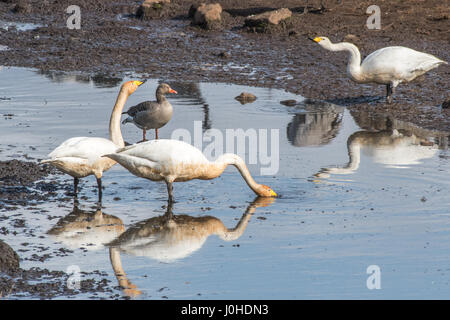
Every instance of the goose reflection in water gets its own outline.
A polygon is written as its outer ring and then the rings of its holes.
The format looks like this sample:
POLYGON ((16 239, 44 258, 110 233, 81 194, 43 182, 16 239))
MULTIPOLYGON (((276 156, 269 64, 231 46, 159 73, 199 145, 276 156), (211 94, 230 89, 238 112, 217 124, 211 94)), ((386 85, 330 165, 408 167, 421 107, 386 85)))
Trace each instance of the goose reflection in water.
POLYGON ((426 139, 417 136, 408 131, 404 130, 389 129, 376 132, 362 131, 354 133, 348 138, 347 143, 349 162, 343 167, 336 167, 322 168, 315 176, 319 178, 329 178, 331 174, 351 174, 358 170, 361 159, 361 152, 372 158, 375 163, 379 163, 392 168, 403 168, 411 165, 418 164, 425 159, 431 158, 436 154, 438 147, 433 143, 426 139))
POLYGON ((120 286, 124 289, 125 294, 136 295, 139 290, 128 280, 122 265, 120 257, 121 252, 136 256, 144 256, 165 263, 170 263, 188 257, 203 246, 207 238, 211 235, 216 235, 225 241, 230 241, 235 240, 242 236, 252 215, 258 207, 266 207, 276 200, 273 198, 266 198, 258 197, 248 206, 245 212, 235 227, 230 229, 226 227, 220 219, 210 216, 195 217, 187 215, 174 215, 172 211, 173 207, 173 203, 168 203, 167 210, 165 214, 161 216, 151 218, 135 224, 129 228, 116 239, 109 244, 110 248, 110 257, 112 266, 120 286))
POLYGON ((62 242, 67 248, 74 249, 83 247, 89 250, 97 250, 102 248, 108 243, 116 238, 125 231, 124 224, 120 218, 106 214, 102 212, 101 206, 97 206, 96 210, 83 210, 79 209, 79 203, 75 199, 73 210, 67 215, 59 220, 54 227, 47 232, 55 241, 62 242))
POLYGON ((305 112, 295 114, 292 120, 287 127, 287 137, 290 143, 296 147, 315 146, 325 145, 331 142, 337 135, 341 127, 343 118, 344 108, 327 103, 314 102, 300 106, 307 111, 305 112))

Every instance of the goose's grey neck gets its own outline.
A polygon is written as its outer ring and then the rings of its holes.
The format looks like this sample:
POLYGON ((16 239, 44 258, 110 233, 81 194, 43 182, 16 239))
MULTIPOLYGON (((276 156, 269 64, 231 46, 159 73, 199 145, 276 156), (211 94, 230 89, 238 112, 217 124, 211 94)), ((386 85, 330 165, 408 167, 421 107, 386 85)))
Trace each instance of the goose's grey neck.
POLYGON ((156 99, 158 103, 162 103, 167 100, 165 96, 162 91, 162 89, 158 88, 156 92, 156 99))

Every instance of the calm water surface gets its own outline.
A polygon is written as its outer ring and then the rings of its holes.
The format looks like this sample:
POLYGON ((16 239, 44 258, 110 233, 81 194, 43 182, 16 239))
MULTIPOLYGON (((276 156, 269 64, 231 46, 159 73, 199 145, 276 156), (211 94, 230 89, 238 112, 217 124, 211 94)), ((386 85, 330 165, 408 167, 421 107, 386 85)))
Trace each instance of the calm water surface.
MULTIPOLYGON (((301 97, 280 90, 213 83, 168 82, 179 94, 168 97, 174 108, 173 118, 160 132, 160 138, 170 138, 175 129, 183 129, 205 147, 228 129, 268 130, 268 154, 278 144, 278 171, 269 175, 261 175, 261 161, 249 166, 256 181, 271 186, 280 196, 277 200, 257 199, 234 167, 229 167, 220 178, 210 181, 193 181, 174 184, 175 205, 167 209, 166 185, 137 178, 117 164, 104 175, 103 207, 96 208, 96 183, 92 176, 82 180, 79 202, 55 201, 0 214, 13 215, 26 220, 26 227, 34 231, 34 237, 25 232, 9 233, 1 238, 21 254, 21 268, 37 267, 66 271, 69 266, 76 265, 83 271, 101 270, 116 285, 114 270, 126 273, 126 280, 137 287, 132 290, 113 289, 120 295, 135 295, 137 299, 331 299, 389 299, 398 298, 425 299, 450 297, 450 233, 449 186, 450 155, 447 149, 448 141, 438 133, 421 130, 386 117, 370 118, 331 104, 308 103, 301 97), (373 264, 381 269, 381 290, 368 290, 366 269, 373 264), (258 96, 256 102, 243 105, 233 98, 245 90, 258 96), (26 260, 35 253, 52 255, 43 262, 26 260), (289 107, 279 103, 288 99, 297 99, 297 105, 289 107), (61 247, 74 251, 62 256, 54 255, 61 247), (104 246, 112 240, 114 247, 104 246), (273 141, 270 130, 276 133, 273 141), (166 219, 171 212, 173 219, 166 219)), ((126 80, 58 73, 41 74, 31 69, 3 68, 0 72, 0 122, 0 160, 28 157, 42 159, 65 139, 75 136, 108 137, 109 116, 121 83, 126 80)), ((129 98, 126 108, 145 100, 153 99, 158 79, 148 81, 129 98)), ((133 143, 141 139, 141 131, 131 123, 121 127, 126 141, 133 143)), ((0 220, 0 227, 13 228, 11 219, 0 220)), ((72 178, 64 174, 60 179, 69 186, 72 178)), ((246 162, 250 161, 250 148, 247 144, 246 162)), ((81 294, 65 298, 86 298, 81 294)))

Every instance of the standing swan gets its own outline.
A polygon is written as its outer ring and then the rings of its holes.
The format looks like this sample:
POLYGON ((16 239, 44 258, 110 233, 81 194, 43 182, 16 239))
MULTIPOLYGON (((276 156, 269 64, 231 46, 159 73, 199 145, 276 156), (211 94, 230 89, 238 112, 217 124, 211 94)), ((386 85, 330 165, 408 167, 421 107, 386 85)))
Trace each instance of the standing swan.
POLYGON ((322 47, 331 51, 348 51, 350 54, 350 59, 347 68, 347 72, 351 79, 358 83, 372 83, 385 84, 387 88, 387 102, 392 104, 392 96, 397 85, 404 81, 408 82, 434 68, 447 63, 430 54, 419 52, 409 48, 398 46, 386 47, 375 51, 365 58, 361 65, 361 56, 357 47, 351 43, 345 42, 334 44, 326 37, 317 37, 311 40, 316 42, 322 47))
POLYGON ((102 194, 101 178, 103 173, 112 167, 116 162, 107 158, 102 158, 102 155, 114 152, 119 148, 125 146, 120 127, 120 119, 122 110, 127 99, 143 82, 139 81, 128 81, 123 84, 121 88, 111 115, 109 126, 110 139, 95 137, 77 137, 71 138, 65 141, 48 155, 51 158, 40 162, 43 163, 50 163, 61 171, 74 177, 74 193, 77 194, 77 190, 79 179, 93 174, 97 178, 99 203, 101 202, 102 194))
POLYGON ((173 182, 179 182, 188 181, 194 179, 209 180, 220 176, 228 165, 233 165, 237 168, 248 185, 257 195, 265 197, 273 197, 277 195, 270 187, 256 183, 251 176, 243 160, 238 156, 230 153, 221 155, 215 162, 209 162, 200 150, 182 141, 164 139, 160 139, 133 145, 120 149, 115 153, 107 154, 104 156, 116 161, 136 176, 148 179, 154 181, 160 181, 165 180, 169 196, 169 201, 173 202, 173 182))
POLYGON ((129 108, 128 111, 121 113, 130 115, 121 123, 124 124, 130 122, 135 124, 138 127, 143 130, 143 142, 146 141, 146 130, 155 129, 155 138, 158 139, 158 128, 162 127, 170 121, 173 113, 173 108, 169 101, 166 99, 165 94, 170 93, 176 94, 178 93, 167 84, 163 83, 158 86, 156 92, 156 101, 146 101, 129 108))

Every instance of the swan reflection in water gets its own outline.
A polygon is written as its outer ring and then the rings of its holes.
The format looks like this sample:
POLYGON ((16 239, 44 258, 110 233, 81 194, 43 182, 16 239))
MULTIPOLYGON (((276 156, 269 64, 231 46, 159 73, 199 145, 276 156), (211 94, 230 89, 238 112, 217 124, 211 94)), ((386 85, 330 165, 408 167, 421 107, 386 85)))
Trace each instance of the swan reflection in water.
POLYGON ((436 153, 438 149, 437 145, 406 130, 389 129, 376 132, 364 131, 360 131, 352 134, 347 141, 347 146, 349 158, 349 162, 343 167, 333 167, 323 168, 314 176, 320 178, 329 178, 331 174, 351 174, 358 170, 361 159, 361 152, 372 158, 375 163, 379 163, 392 168, 404 168, 410 165, 418 164, 425 159, 432 158, 436 153))
POLYGON ((99 204, 95 210, 88 211, 79 209, 79 205, 78 200, 74 200, 73 210, 67 215, 59 220, 54 227, 47 232, 56 242, 60 242, 70 249, 75 249, 83 247, 89 250, 97 250, 102 248, 108 243, 116 238, 126 230, 121 219, 112 215, 104 214, 99 204))
POLYGON ((220 219, 210 216, 195 217, 187 215, 174 215, 172 211, 173 207, 172 203, 168 204, 166 213, 161 216, 155 217, 136 223, 109 244, 110 250, 110 260, 117 279, 125 294, 135 296, 141 293, 128 279, 122 265, 120 257, 121 252, 137 256, 144 256, 165 263, 170 263, 188 257, 203 246, 207 238, 211 235, 216 235, 224 241, 230 241, 235 240, 242 236, 252 215, 258 207, 266 207, 276 200, 273 198, 266 198, 258 197, 248 206, 245 212, 235 227, 230 229, 225 226, 220 219))
POLYGON ((301 105, 301 108, 306 110, 306 112, 296 113, 286 129, 288 141, 293 145, 297 147, 316 146, 326 145, 332 141, 337 135, 341 127, 344 112, 344 108, 323 102, 316 101, 301 105))

